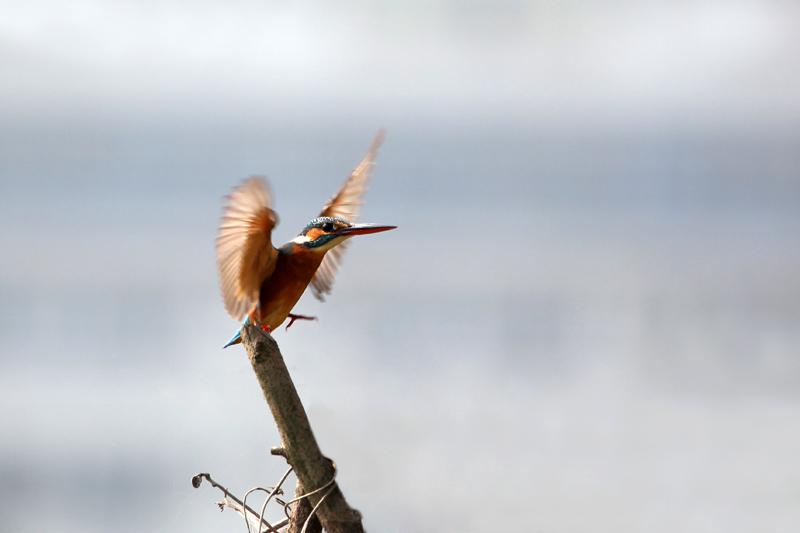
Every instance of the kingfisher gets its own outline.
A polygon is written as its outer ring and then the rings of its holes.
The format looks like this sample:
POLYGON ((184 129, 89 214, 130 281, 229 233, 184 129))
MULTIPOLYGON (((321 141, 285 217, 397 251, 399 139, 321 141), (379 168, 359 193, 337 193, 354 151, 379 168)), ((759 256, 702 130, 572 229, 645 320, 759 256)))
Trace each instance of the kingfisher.
MULTIPOLYGON (((277 249, 272 243, 271 235, 278 222, 278 216, 272 208, 272 194, 268 183, 263 178, 251 177, 233 189, 227 200, 216 242, 216 255, 222 296, 227 312, 238 321, 245 320, 260 325, 268 333, 290 319, 287 329, 298 319, 314 320, 315 317, 293 314, 292 310, 309 285, 315 297, 322 302, 331 291, 334 278, 349 240, 352 236, 382 232, 396 228, 396 226, 356 223, 375 164, 374 160, 385 135, 382 129, 376 136, 365 156, 323 208, 318 217, 310 221, 296 237, 277 249)), ((240 330, 223 348, 242 342, 240 330)))

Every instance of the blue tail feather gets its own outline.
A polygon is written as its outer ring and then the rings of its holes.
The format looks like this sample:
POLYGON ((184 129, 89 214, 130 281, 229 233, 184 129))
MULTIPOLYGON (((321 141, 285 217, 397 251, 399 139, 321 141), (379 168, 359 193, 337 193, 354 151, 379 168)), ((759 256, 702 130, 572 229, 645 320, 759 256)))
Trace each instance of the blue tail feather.
POLYGON ((223 347, 223 349, 233 345, 238 344, 242 342, 241 337, 241 328, 223 347))
MULTIPOLYGON (((223 349, 233 345, 238 344, 242 342, 241 336, 242 332, 241 327, 237 332, 223 347, 223 349)), ((245 319, 245 324, 251 323, 249 316, 245 319)))

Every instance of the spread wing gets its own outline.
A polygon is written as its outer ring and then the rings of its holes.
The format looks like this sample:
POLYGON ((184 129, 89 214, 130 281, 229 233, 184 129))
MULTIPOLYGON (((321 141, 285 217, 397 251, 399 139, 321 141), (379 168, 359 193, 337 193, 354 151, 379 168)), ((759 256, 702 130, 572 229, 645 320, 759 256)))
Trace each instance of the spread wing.
MULTIPOLYGON (((323 208, 319 216, 341 218, 353 223, 357 220, 372 172, 375 165, 374 160, 385 135, 385 130, 380 130, 376 136, 370 148, 360 163, 352 172, 339 189, 323 208)), ((327 252, 312 280, 311 285, 312 292, 317 299, 324 301, 324 295, 331 292, 333 281, 342 257, 350 241, 346 241, 327 252)))
POLYGON ((249 178, 233 190, 228 197, 216 242, 216 251, 221 290, 226 309, 234 319, 240 320, 253 311, 258 302, 262 282, 270 276, 274 270, 278 253, 271 241, 271 232, 277 224, 277 215, 271 208, 272 201, 268 184, 260 178, 249 178))

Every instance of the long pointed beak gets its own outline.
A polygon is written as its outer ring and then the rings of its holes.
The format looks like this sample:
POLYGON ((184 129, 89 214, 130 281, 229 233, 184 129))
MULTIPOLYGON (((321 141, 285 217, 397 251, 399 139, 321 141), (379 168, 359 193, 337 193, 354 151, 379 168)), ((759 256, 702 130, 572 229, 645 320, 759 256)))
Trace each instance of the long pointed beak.
POLYGON ((391 226, 371 224, 352 224, 351 226, 339 229, 334 233, 337 235, 349 235, 347 236, 377 233, 394 229, 398 226, 391 226))

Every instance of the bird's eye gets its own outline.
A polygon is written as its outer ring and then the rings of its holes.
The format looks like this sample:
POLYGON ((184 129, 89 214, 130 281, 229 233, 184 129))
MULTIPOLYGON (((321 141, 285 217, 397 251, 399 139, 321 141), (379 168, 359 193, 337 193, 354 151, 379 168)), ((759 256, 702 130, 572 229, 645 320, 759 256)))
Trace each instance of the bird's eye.
POLYGON ((324 231, 329 233, 333 231, 334 227, 335 226, 331 223, 325 223, 322 227, 322 228, 324 231))

